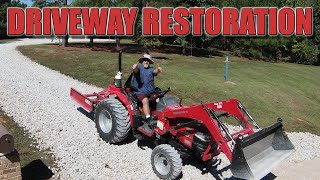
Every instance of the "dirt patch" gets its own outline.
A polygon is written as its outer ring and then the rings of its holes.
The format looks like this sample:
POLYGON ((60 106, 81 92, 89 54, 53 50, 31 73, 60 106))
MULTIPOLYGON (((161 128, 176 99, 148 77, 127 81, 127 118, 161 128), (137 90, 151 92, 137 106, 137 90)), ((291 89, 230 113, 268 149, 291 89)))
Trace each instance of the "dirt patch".
POLYGON ((224 83, 229 84, 230 84, 234 85, 237 84, 231 81, 227 81, 224 83))

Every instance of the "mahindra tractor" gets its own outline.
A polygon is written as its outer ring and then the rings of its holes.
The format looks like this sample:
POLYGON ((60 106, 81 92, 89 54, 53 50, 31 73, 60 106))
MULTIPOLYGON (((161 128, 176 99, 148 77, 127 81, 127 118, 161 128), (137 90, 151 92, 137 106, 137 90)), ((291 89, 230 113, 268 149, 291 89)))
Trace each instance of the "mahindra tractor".
POLYGON ((223 153, 230 162, 230 168, 234 177, 245 179, 259 179, 270 173, 273 168, 295 151, 294 147, 288 138, 284 131, 281 118, 278 118, 275 123, 265 128, 261 128, 244 106, 238 99, 232 99, 215 102, 211 102, 188 106, 182 104, 180 100, 173 96, 166 95, 171 89, 162 90, 156 87, 157 100, 149 103, 153 120, 149 122, 145 122, 145 116, 142 110, 142 104, 137 98, 135 93, 136 89, 131 86, 131 81, 135 74, 132 74, 122 87, 121 58, 122 50, 120 50, 118 62, 119 68, 115 79, 115 83, 100 92, 96 92, 89 94, 83 94, 72 88, 69 95, 88 113, 94 113, 94 119, 98 133, 103 140, 109 143, 119 143, 125 140, 130 133, 138 139, 144 139, 151 140, 155 146, 152 151, 151 158, 152 169, 157 176, 162 179, 176 179, 181 173, 183 164, 182 159, 186 157, 190 157, 204 163, 216 161, 218 155, 223 153), (239 123, 239 127, 237 131, 231 132, 223 119, 225 117, 232 117, 239 123))

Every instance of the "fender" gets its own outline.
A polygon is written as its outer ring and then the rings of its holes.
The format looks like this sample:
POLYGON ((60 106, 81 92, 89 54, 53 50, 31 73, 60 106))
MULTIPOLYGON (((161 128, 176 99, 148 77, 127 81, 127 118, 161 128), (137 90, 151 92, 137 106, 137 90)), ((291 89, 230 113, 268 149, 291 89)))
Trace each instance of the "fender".
POLYGON ((114 85, 110 85, 105 91, 107 93, 108 93, 107 97, 111 97, 113 95, 125 106, 128 111, 130 119, 130 124, 132 127, 133 123, 133 116, 135 112, 133 109, 132 103, 122 91, 124 89, 118 88, 117 89, 114 85))

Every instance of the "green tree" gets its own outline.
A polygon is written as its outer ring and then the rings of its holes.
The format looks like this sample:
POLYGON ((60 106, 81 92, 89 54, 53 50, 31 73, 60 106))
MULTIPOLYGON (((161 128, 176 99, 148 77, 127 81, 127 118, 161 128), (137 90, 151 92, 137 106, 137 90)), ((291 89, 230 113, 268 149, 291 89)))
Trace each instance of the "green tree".
POLYGON ((0 4, 0 39, 3 39, 8 37, 7 34, 7 8, 10 7, 20 7, 24 8, 28 5, 22 3, 18 0, 16 1, 6 2, 2 4, 0 4))
MULTIPOLYGON (((320 28, 320 15, 319 10, 320 6, 316 1, 310 0, 305 1, 303 0, 286 0, 250 1, 238 1, 234 0, 234 3, 238 8, 243 7, 258 6, 285 7, 283 6, 292 7, 313 7, 313 17, 314 33, 312 37, 299 37, 295 36, 287 37, 283 37, 279 36, 275 37, 240 37, 236 38, 232 37, 226 37, 224 41, 218 41, 221 43, 221 47, 226 47, 229 39, 231 42, 231 48, 227 49, 233 51, 234 54, 242 56, 268 60, 285 61, 297 63, 310 64, 319 64, 320 62, 318 56, 319 56, 320 28)), ((218 39, 222 39, 219 36, 218 39)))
POLYGON ((33 7, 37 7, 41 8, 45 7, 56 6, 60 7, 64 5, 65 4, 65 0, 32 0, 33 4, 32 5, 33 7))
POLYGON ((319 52, 318 47, 311 41, 313 40, 306 39, 305 40, 294 45, 293 44, 292 53, 292 62, 304 64, 308 64, 313 65, 317 63, 318 59, 319 52))

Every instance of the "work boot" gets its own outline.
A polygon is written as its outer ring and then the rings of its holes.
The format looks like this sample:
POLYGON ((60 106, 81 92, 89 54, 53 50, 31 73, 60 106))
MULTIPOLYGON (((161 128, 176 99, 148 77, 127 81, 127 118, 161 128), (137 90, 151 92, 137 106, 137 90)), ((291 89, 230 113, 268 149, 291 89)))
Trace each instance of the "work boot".
POLYGON ((149 124, 145 122, 142 126, 138 127, 140 128, 147 133, 150 134, 152 133, 152 129, 149 124))
POLYGON ((153 119, 153 116, 149 116, 151 117, 145 119, 145 123, 149 125, 147 126, 152 129, 154 129, 156 125, 157 121, 158 120, 153 119))
POLYGON ((139 127, 142 129, 142 130, 149 134, 151 134, 153 129, 151 125, 150 125, 152 121, 152 117, 148 117, 150 118, 144 118, 143 123, 143 125, 139 127))
POLYGON ((221 164, 221 159, 219 159, 215 157, 211 159, 212 160, 207 161, 207 164, 211 166, 217 166, 221 164))
POLYGON ((147 118, 146 117, 146 122, 149 123, 152 121, 152 116, 151 116, 147 118))

